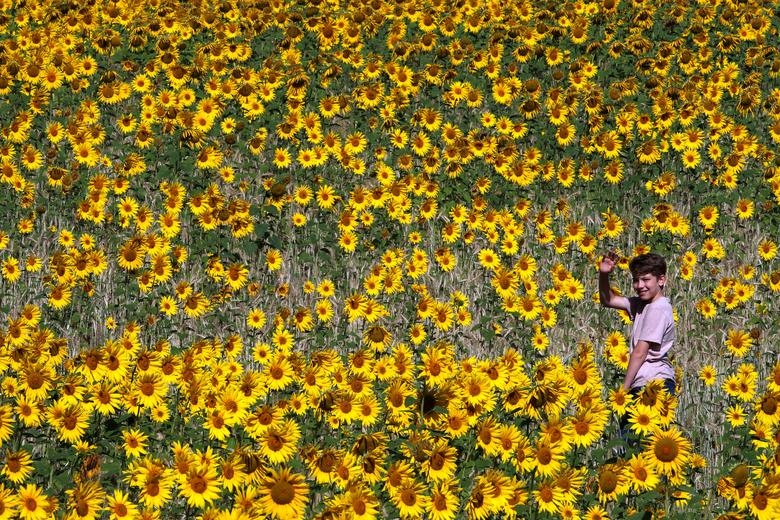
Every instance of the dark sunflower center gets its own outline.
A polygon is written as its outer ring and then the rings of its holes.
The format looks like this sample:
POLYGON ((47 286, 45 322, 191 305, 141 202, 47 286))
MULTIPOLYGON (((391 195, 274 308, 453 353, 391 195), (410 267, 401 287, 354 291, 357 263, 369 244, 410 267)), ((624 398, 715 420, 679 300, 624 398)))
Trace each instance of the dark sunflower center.
POLYGON ((292 502, 295 497, 295 490, 292 484, 286 481, 283 480, 275 482, 271 488, 271 497, 275 504, 286 505, 292 502))
POLYGON ((599 486, 602 491, 607 494, 612 493, 616 489, 617 485, 617 475, 611 470, 605 470, 600 473, 599 478, 599 486))
POLYGON ((656 445, 654 451, 656 458, 662 462, 668 463, 673 461, 677 458, 679 451, 677 444, 673 439, 661 439, 656 445))
POLYGON ((193 491, 199 494, 204 493, 207 488, 207 484, 203 477, 198 475, 190 480, 190 486, 193 491))

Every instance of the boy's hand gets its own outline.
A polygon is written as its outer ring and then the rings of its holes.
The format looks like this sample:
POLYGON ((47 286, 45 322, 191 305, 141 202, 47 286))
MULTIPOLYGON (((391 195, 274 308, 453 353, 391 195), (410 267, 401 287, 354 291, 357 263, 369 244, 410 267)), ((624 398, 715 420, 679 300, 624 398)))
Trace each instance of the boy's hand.
POLYGON ((619 259, 619 257, 614 251, 610 251, 605 254, 600 262, 598 267, 600 273, 608 274, 612 272, 616 265, 619 259))

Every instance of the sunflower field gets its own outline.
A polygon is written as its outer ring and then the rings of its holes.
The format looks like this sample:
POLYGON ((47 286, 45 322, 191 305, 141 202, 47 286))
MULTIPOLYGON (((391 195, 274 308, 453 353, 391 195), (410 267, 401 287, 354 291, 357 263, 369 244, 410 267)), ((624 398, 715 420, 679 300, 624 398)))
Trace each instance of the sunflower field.
POLYGON ((780 505, 780 326, 775 317, 780 300, 780 20, 777 0, 512 0, 137 0, 0 0, 0 519, 431 519, 779 518, 780 505), (618 252, 615 291, 631 293, 628 259, 653 250, 669 260, 669 291, 676 319, 676 393, 651 383, 636 399, 620 388, 628 359, 629 320, 598 305, 597 263, 606 251, 618 252))

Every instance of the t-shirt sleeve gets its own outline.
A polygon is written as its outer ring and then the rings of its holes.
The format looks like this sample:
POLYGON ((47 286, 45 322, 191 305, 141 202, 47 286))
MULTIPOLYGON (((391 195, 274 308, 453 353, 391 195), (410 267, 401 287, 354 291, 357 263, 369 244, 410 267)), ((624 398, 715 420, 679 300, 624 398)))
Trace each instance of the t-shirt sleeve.
POLYGON ((637 314, 639 308, 642 303, 641 299, 635 296, 628 297, 629 303, 629 309, 628 313, 631 320, 633 321, 637 314))
POLYGON ((643 318, 641 328, 635 332, 635 336, 637 341, 643 340, 649 343, 661 344, 667 327, 667 323, 666 314, 663 308, 649 305, 644 310, 645 315, 643 318))

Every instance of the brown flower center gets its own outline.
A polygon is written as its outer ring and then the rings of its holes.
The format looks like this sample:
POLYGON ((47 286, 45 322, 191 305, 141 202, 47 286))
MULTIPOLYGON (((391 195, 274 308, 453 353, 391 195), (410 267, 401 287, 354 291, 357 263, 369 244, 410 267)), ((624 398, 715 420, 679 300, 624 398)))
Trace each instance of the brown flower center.
POLYGON ((599 475, 599 487, 603 492, 607 494, 612 493, 616 489, 618 480, 617 475, 614 471, 608 469, 602 471, 599 475))
POLYGON ((279 505, 285 505, 291 503, 295 497, 295 490, 292 484, 284 480, 276 481, 271 488, 271 497, 274 502, 279 505))
POLYGON ((676 442, 672 439, 661 439, 656 444, 654 451, 656 457, 659 461, 667 463, 674 461, 677 457, 679 453, 679 449, 676 442))

